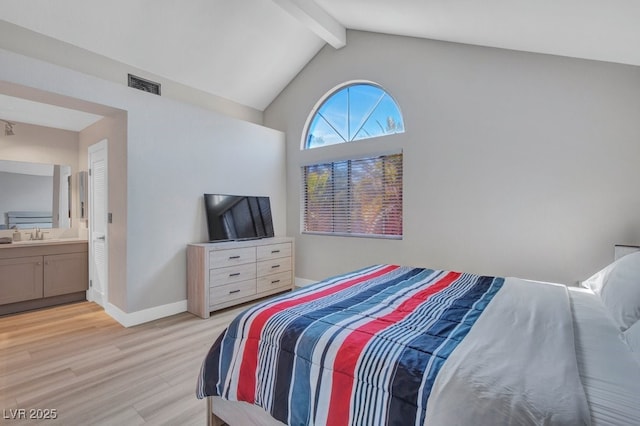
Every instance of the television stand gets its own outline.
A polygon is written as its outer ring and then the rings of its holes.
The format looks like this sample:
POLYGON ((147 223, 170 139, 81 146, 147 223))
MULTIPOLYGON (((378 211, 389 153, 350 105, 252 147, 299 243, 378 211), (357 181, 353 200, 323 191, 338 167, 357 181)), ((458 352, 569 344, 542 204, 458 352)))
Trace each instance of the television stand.
POLYGON ((209 243, 189 244, 187 248, 187 285, 188 311, 203 318, 209 318, 211 312, 281 292, 292 290, 294 283, 294 259, 293 238, 282 237, 249 240, 209 243))

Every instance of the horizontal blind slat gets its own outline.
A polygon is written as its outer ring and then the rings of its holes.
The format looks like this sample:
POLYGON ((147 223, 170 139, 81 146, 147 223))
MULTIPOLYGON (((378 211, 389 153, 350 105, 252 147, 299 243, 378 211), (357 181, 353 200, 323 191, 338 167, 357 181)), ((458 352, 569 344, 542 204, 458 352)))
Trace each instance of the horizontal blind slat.
POLYGON ((303 214, 303 229, 307 231, 335 233, 342 235, 351 233, 361 235, 402 235, 402 153, 369 158, 338 161, 330 163, 316 164, 303 167, 303 191, 301 195, 303 214))

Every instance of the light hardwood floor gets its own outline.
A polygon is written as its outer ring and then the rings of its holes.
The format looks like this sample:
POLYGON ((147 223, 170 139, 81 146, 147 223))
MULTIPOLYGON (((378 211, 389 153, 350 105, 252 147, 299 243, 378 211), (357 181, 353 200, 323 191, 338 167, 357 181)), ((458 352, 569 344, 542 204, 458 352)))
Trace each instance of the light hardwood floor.
POLYGON ((0 424, 14 425, 39 423, 32 421, 11 420, 17 409, 25 409, 28 417, 30 409, 56 409, 57 419, 40 422, 49 425, 205 425, 206 402, 195 397, 195 388, 201 363, 214 340, 237 313, 247 307, 230 309, 204 320, 185 313, 129 328, 122 327, 94 303, 83 302, 10 316, 0 317, 0 424))

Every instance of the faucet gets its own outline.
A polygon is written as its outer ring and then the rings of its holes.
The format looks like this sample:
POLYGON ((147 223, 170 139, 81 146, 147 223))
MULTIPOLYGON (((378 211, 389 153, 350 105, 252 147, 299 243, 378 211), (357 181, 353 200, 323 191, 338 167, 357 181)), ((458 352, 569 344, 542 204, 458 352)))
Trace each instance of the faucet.
POLYGON ((34 232, 31 233, 31 240, 37 240, 41 239, 41 235, 40 230, 38 226, 37 225, 34 229, 34 232), (35 236, 34 234, 35 231, 35 236))

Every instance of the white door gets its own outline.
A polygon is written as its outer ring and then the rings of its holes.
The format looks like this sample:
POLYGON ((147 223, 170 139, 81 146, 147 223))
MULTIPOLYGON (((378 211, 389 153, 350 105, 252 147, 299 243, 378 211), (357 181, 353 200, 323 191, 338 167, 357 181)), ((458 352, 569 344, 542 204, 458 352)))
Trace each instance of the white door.
POLYGON ((88 150, 89 178, 89 216, 89 273, 90 285, 87 295, 87 299, 95 302, 104 307, 108 301, 108 234, 107 223, 108 209, 107 140, 103 140, 90 146, 88 150))

